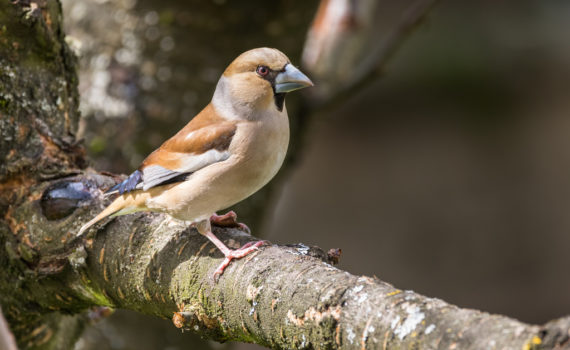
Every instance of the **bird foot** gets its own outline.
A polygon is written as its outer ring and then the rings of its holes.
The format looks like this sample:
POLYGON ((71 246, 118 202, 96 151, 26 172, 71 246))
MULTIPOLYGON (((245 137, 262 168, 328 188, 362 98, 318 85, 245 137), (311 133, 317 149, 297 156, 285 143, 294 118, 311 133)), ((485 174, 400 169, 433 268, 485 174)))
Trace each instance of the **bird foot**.
POLYGON ((233 259, 237 259, 242 258, 255 251, 261 246, 265 244, 269 244, 269 242, 264 240, 265 241, 255 241, 249 242, 244 245, 238 249, 232 250, 226 255, 224 260, 218 267, 214 273, 213 277, 216 281, 233 259))
POLYGON ((229 211, 227 214, 221 215, 214 214, 210 217, 210 221, 212 225, 220 227, 234 227, 239 229, 250 234, 251 232, 248 226, 242 223, 237 222, 237 214, 233 211, 229 211))

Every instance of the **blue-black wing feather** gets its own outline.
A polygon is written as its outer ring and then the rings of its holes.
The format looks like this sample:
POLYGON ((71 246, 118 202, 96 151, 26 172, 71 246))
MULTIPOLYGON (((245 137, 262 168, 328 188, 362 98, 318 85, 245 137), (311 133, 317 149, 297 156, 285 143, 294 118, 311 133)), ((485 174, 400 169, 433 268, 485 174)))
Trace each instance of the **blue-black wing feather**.
POLYGON ((138 184, 142 182, 142 172, 138 170, 136 170, 126 179, 120 183, 114 186, 105 193, 111 193, 116 191, 120 194, 121 194, 135 190, 138 184))

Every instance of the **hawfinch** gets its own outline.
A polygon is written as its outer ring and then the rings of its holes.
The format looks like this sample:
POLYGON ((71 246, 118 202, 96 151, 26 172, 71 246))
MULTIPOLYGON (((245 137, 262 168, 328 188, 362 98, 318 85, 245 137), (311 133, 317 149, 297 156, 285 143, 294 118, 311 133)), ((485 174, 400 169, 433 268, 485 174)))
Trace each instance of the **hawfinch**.
POLYGON ((270 181, 282 164, 288 147, 289 135, 288 117, 284 103, 286 93, 313 85, 310 79, 294 66, 281 51, 270 48, 258 48, 243 53, 228 66, 219 80, 210 103, 182 129, 148 156, 137 169, 126 180, 107 191, 108 195, 119 194, 117 198, 99 214, 80 229, 77 235, 81 235, 90 227, 107 216, 118 216, 140 211, 162 212, 181 220, 192 222, 201 234, 207 237, 225 256, 224 262, 215 270, 214 277, 221 275, 232 259, 243 257, 257 249, 263 242, 251 242, 236 250, 231 250, 212 233, 210 219, 215 223, 235 219, 235 214, 231 212, 223 216, 217 216, 215 212, 229 207, 253 194, 270 181))

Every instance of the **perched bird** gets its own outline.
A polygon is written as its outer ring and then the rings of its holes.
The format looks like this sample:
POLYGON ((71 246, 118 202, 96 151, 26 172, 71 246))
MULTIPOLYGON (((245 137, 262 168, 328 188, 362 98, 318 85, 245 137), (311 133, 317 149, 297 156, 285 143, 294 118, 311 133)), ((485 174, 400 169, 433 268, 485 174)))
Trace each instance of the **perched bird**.
POLYGON ((190 222, 224 254, 225 258, 213 275, 221 275, 232 259, 243 257, 257 249, 263 242, 251 242, 236 250, 230 249, 212 233, 210 220, 217 222, 235 218, 233 211, 223 216, 216 215, 217 211, 224 209, 250 196, 266 184, 275 175, 282 164, 287 150, 289 138, 289 122, 284 102, 286 93, 313 85, 310 79, 290 63, 289 59, 281 51, 270 48, 258 48, 243 53, 228 66, 218 82, 211 102, 182 129, 148 156, 137 169, 126 180, 110 189, 107 194, 120 194, 112 203, 80 229, 77 235, 81 235, 97 222, 108 216, 118 216, 140 211, 164 212, 177 219, 190 222))

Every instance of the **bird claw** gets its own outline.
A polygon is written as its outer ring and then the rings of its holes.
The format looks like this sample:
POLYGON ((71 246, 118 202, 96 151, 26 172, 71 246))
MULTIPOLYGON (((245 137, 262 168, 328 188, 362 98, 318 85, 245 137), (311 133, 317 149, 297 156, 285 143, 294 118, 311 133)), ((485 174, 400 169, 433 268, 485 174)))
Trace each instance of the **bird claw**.
POLYGON ((244 245, 238 249, 232 250, 225 256, 224 260, 218 267, 215 271, 213 275, 214 281, 217 281, 223 273, 225 269, 230 263, 233 259, 237 259, 242 258, 255 251, 261 246, 265 244, 269 244, 270 243, 264 240, 262 241, 255 241, 249 242, 244 245))
POLYGON ((234 227, 239 229, 249 234, 252 233, 248 226, 242 223, 237 222, 237 214, 233 211, 229 211, 227 214, 221 215, 214 214, 210 217, 210 221, 212 225, 220 227, 234 227))

